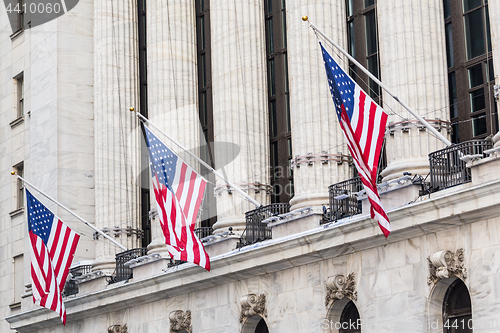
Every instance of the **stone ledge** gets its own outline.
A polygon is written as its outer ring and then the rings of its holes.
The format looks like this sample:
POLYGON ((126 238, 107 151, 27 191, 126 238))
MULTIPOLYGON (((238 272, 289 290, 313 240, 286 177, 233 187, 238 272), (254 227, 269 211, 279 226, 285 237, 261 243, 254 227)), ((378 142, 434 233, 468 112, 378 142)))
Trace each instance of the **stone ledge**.
MULTIPOLYGON (((433 198, 389 211, 388 215, 394 229, 388 239, 383 236, 376 222, 367 216, 361 216, 348 220, 343 220, 300 233, 247 246, 229 253, 212 258, 212 272, 207 272, 194 264, 184 264, 159 274, 117 285, 110 285, 105 289, 78 296, 65 302, 69 322, 138 305, 165 298, 197 291, 239 280, 327 259, 365 249, 396 242, 413 237, 471 223, 500 215, 500 198, 494 194, 500 192, 500 179, 489 183, 461 189, 450 195, 433 198)), ((39 308, 6 317, 12 328, 21 333, 30 332, 60 324, 60 320, 56 314, 44 308, 39 308)))

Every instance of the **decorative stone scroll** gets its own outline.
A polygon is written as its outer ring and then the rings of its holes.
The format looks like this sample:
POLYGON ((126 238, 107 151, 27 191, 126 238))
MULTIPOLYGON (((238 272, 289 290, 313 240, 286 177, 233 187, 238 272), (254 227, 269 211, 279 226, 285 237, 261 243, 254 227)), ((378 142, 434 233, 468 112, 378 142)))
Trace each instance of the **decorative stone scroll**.
POLYGON ((348 298, 352 300, 357 300, 357 293, 355 290, 355 273, 350 273, 347 278, 343 275, 337 275, 332 277, 328 277, 326 281, 326 290, 327 294, 325 298, 325 306, 329 306, 333 302, 344 298, 348 298))
POLYGON ((128 329, 126 324, 124 325, 112 325, 108 327, 108 333, 128 333, 128 329))
POLYGON ((255 294, 247 294, 249 295, 242 296, 240 300, 241 304, 240 323, 243 323, 247 319, 255 315, 259 315, 263 317, 267 317, 266 298, 265 293, 258 296, 255 294))
POLYGON ((184 330, 190 333, 192 332, 191 319, 191 311, 189 310, 185 311, 185 312, 181 310, 178 310, 170 312, 169 316, 170 322, 170 333, 180 332, 180 331, 184 330))
POLYGON ((448 250, 439 251, 432 254, 428 257, 429 267, 430 274, 428 278, 428 283, 429 285, 437 283, 441 279, 445 279, 451 276, 456 276, 463 279, 467 278, 467 272, 464 266, 464 249, 460 248, 454 253, 448 250))

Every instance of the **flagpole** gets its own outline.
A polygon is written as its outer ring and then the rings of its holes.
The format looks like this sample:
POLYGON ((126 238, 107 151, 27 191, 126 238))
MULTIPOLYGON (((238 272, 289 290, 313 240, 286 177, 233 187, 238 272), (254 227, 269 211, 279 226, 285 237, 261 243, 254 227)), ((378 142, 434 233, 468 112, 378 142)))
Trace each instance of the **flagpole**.
POLYGON ((410 108, 407 104, 402 101, 384 84, 376 77, 357 61, 347 52, 344 50, 336 43, 324 33, 316 26, 309 21, 307 16, 305 16, 301 19, 308 22, 313 30, 318 33, 334 46, 344 55, 358 67, 374 81, 407 110, 411 114, 416 118, 428 129, 440 140, 448 146, 453 144, 447 139, 438 131, 414 110, 410 108))
POLYGON ((249 201, 254 204, 257 208, 263 206, 259 202, 243 191, 242 189, 231 182, 229 180, 219 173, 212 167, 200 158, 190 151, 186 149, 186 148, 163 131, 141 114, 135 110, 131 106, 130 111, 134 112, 142 121, 147 123, 153 127, 165 136, 180 148, 188 154, 195 159, 201 164, 208 169, 215 175, 224 181, 232 188, 239 193, 249 201))
POLYGON ((45 193, 22 177, 16 174, 15 171, 12 171, 11 174, 14 175, 25 183, 34 189, 42 195, 62 208, 71 214, 78 219, 110 241, 115 245, 126 251, 129 249, 117 242, 113 239, 97 228, 82 218, 65 206, 54 199, 45 194, 45 193))

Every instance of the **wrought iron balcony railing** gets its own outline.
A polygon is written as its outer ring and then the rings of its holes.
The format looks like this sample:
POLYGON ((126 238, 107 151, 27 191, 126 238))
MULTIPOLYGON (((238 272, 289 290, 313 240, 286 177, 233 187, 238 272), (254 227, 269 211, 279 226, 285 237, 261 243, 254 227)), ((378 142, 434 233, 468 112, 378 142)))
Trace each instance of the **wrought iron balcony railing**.
POLYGON ((195 228, 194 231, 199 240, 200 240, 213 234, 213 228, 211 227, 201 227, 199 228, 195 228))
POLYGON ((82 265, 70 269, 69 272, 68 278, 65 284, 62 295, 65 297, 72 295, 78 294, 79 290, 78 286, 76 283, 77 278, 83 275, 91 272, 92 265, 82 265))
POLYGON ((261 207, 246 213, 246 227, 238 244, 237 245, 238 248, 268 239, 272 238, 271 228, 261 222, 272 216, 279 216, 277 215, 288 213, 290 209, 290 205, 287 203, 277 203, 261 207))
POLYGON ((471 140, 442 149, 429 154, 430 172, 430 191, 434 192, 454 186, 470 182, 471 180, 471 173, 470 169, 466 167, 466 162, 461 159, 463 156, 470 155, 482 156, 484 151, 490 149, 493 145, 491 141, 487 140, 471 140))
POLYGON ((329 186, 329 200, 330 210, 329 214, 323 219, 322 223, 336 221, 340 219, 362 213, 361 203, 354 194, 362 190, 363 186, 360 177, 356 177, 351 179, 341 182, 329 186))
POLYGON ((116 254, 115 258, 116 262, 115 276, 113 278, 109 283, 114 283, 125 280, 131 279, 133 276, 131 268, 125 266, 124 264, 129 261, 143 256, 147 254, 147 248, 136 248, 116 254))

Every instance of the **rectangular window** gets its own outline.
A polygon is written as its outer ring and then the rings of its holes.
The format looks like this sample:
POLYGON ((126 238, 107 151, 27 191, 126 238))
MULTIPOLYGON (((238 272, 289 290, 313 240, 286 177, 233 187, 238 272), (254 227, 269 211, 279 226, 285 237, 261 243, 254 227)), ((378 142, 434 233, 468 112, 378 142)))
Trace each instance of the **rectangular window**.
POLYGON ((16 6, 14 7, 17 14, 17 30, 19 30, 23 29, 24 25, 24 0, 17 0, 16 6))
POLYGON ((475 117, 473 117, 473 123, 472 121, 473 129, 473 136, 479 136, 487 133, 487 121, 486 117, 483 113, 482 115, 475 117))
POLYGON ((458 117, 458 116, 457 93, 455 72, 453 72, 448 75, 449 91, 450 116, 451 119, 458 117))
MULTIPOLYGON (((16 207, 18 209, 24 207, 24 185, 22 181, 18 178, 17 180, 16 191, 17 200, 16 207)), ((24 176, 24 163, 22 162, 13 167, 15 168, 14 169, 19 176, 22 177, 24 176)))
POLYGON ((486 105, 485 101, 484 88, 480 88, 480 89, 475 90, 470 93, 471 113, 479 111, 484 109, 486 105))
POLYGON ((24 114, 24 77, 23 73, 21 73, 15 77, 16 89, 17 110, 17 118, 22 117, 24 114))
POLYGON ((483 9, 478 9, 469 13, 464 16, 465 34, 466 43, 467 59, 468 60, 472 59, 485 53, 486 51, 486 47, 484 31, 484 24, 483 9))
POLYGON ((447 56, 447 60, 448 68, 454 67, 454 53, 453 42, 452 25, 451 23, 447 23, 445 27, 446 38, 447 56))
POLYGON ((451 17, 451 11, 450 0, 443 0, 444 14, 444 18, 447 19, 451 17))
POLYGON ((482 65, 481 63, 469 68, 468 67, 469 84, 469 88, 473 88, 483 84, 483 78, 482 65))
POLYGON ((24 292, 24 265, 23 254, 13 257, 14 261, 14 304, 17 304, 21 302, 21 299, 24 292))

